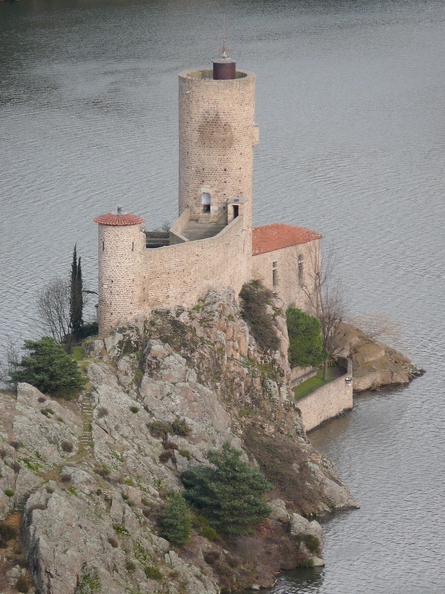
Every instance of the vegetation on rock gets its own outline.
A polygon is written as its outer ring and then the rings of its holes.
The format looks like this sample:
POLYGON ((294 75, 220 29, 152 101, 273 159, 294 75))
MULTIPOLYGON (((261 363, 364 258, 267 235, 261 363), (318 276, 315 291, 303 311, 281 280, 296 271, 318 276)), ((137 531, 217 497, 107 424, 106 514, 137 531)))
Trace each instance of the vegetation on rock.
POLYGON ((275 351, 279 346, 279 339, 275 331, 273 320, 273 316, 268 312, 267 307, 270 303, 273 296, 270 290, 266 288, 258 281, 253 281, 243 286, 240 295, 242 302, 242 307, 241 312, 242 316, 247 323, 260 349, 264 351, 275 351))
POLYGON ((270 510, 264 498, 265 493, 273 489, 273 485, 269 483, 262 473, 241 459, 242 452, 232 447, 229 443, 225 442, 220 450, 210 450, 207 455, 208 459, 216 468, 202 466, 191 468, 183 473, 182 479, 186 488, 185 497, 209 522, 219 533, 230 536, 240 535, 250 532, 253 527, 270 515, 270 510))
POLYGON ((77 363, 65 351, 63 347, 50 337, 44 337, 37 341, 26 340, 23 346, 30 354, 22 358, 21 362, 15 364, 16 370, 10 374, 13 382, 25 382, 34 386, 44 393, 57 397, 62 397, 68 399, 84 388, 86 380, 81 374, 77 363))
POLYGON ((315 367, 322 363, 327 358, 327 353, 323 347, 323 340, 320 321, 313 316, 307 314, 301 310, 293 307, 289 307, 286 312, 286 317, 289 339, 289 346, 288 355, 290 366, 306 367, 310 366, 315 367))

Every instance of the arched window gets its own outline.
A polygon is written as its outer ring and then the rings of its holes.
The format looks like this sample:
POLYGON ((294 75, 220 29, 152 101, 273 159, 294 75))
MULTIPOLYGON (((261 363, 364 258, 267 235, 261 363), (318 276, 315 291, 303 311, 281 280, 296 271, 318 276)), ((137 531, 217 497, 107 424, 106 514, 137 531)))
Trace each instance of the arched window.
POLYGON ((202 203, 202 209, 204 213, 210 213, 211 197, 210 193, 206 192, 203 192, 201 201, 202 203))

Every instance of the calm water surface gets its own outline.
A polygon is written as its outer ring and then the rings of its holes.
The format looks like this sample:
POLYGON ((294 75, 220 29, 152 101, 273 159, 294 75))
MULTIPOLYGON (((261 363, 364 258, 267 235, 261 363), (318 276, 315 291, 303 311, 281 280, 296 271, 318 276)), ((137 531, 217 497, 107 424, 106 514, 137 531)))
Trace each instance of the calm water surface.
POLYGON ((310 434, 313 444, 332 458, 362 506, 360 510, 338 515, 326 523, 326 569, 292 573, 273 592, 332 594, 434 594, 444 592, 445 515, 442 497, 445 489, 443 370, 445 319, 443 303, 445 248, 444 158, 445 154, 445 3, 432 0, 292 1, 204 0, 128 1, 25 0, 14 4, 0 3, 0 189, 0 340, 34 338, 41 333, 35 310, 35 294, 50 277, 68 273, 73 245, 77 243, 88 288, 96 289, 96 228, 91 219, 120 205, 146 218, 150 229, 177 216, 177 73, 186 68, 206 66, 218 52, 222 19, 225 12, 230 46, 239 66, 257 74, 257 120, 262 136, 255 163, 255 224, 279 221, 315 228, 335 247, 352 314, 385 312, 403 324, 407 351, 428 373, 405 389, 357 397, 353 413, 310 434))

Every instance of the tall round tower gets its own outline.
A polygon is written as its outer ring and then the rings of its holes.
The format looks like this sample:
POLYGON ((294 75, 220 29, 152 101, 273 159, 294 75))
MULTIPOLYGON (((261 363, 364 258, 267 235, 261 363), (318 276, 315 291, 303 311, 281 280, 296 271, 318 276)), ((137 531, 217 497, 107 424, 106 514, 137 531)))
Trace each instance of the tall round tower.
POLYGON ((141 228, 144 218, 131 214, 124 214, 119 206, 116 214, 107 214, 97 217, 93 220, 99 225, 99 297, 98 314, 99 336, 103 336, 120 324, 126 322, 140 312, 143 287, 141 270, 146 242, 146 237, 141 228))
POLYGON ((251 72, 236 70, 236 64, 223 52, 221 57, 213 62, 213 70, 190 70, 179 73, 179 215, 188 207, 193 220, 227 223, 239 215, 243 215, 243 227, 251 236, 252 212, 253 148, 258 142, 258 127, 254 124, 255 110, 255 77, 251 72))

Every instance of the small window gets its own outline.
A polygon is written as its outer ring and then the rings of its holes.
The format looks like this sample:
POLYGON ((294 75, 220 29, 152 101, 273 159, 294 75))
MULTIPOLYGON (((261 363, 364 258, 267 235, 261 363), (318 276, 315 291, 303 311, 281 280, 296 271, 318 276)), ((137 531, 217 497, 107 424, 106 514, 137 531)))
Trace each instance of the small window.
POLYGON ((304 256, 300 255, 298 257, 298 280, 301 282, 303 280, 304 272, 304 266, 303 257, 304 256))
POLYGON ((211 196, 209 192, 206 192, 202 193, 202 200, 201 198, 202 205, 202 209, 204 213, 209 213, 210 211, 211 200, 211 196))
POLYGON ((278 271, 275 267, 272 272, 272 277, 273 285, 274 289, 278 284, 278 271))
POLYGON ((132 251, 134 251, 134 242, 132 242, 132 251))
POLYGON ((102 242, 102 250, 103 252, 105 247, 105 243, 103 240, 102 242))

